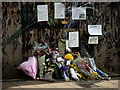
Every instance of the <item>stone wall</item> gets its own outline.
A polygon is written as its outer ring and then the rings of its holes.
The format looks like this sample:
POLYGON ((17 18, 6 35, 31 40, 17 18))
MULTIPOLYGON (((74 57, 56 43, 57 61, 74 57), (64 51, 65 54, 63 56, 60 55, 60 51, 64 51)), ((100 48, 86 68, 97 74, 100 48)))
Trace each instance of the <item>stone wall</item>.
MULTIPOLYGON (((21 62, 22 64, 22 43, 21 39, 22 41, 22 36, 18 37, 20 38, 14 40, 10 43, 6 45, 3 45, 2 48, 2 77, 5 78, 13 78, 20 77, 21 75, 17 69, 17 67, 21 62)), ((9 37, 15 33, 21 26, 21 17, 20 13, 21 9, 21 4, 19 3, 2 3, 2 32, 3 32, 2 36, 3 42, 9 37)))

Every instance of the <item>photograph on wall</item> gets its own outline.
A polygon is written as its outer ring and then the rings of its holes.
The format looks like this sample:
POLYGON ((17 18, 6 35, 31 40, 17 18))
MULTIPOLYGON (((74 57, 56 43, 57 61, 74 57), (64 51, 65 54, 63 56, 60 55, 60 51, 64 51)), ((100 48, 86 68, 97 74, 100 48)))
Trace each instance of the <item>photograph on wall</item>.
POLYGON ((90 36, 88 42, 88 44, 98 44, 98 36, 90 36))

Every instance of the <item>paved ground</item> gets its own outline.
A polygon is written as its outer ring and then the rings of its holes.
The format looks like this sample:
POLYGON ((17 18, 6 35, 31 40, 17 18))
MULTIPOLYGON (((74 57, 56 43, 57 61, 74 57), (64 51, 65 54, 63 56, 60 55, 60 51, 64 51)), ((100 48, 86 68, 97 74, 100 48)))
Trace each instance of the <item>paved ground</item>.
POLYGON ((15 79, 17 80, 3 80, 2 85, 3 90, 6 90, 16 88, 21 90, 25 90, 25 88, 118 88, 118 82, 120 82, 120 81, 116 80, 100 80, 102 81, 98 80, 80 81, 75 81, 65 82, 61 80, 57 80, 54 82, 41 81, 35 80, 21 80, 17 79, 19 80, 15 79))

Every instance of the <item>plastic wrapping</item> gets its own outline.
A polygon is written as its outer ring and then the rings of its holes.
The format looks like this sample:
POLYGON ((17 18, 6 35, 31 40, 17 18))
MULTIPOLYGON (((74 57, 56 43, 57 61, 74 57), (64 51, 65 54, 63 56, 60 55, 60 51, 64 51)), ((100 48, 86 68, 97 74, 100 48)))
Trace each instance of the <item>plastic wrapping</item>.
POLYGON ((37 58, 33 56, 34 57, 30 57, 29 56, 28 61, 23 62, 18 68, 20 70, 21 70, 29 76, 30 76, 34 79, 36 79, 37 69, 38 71, 38 65, 37 58))
POLYGON ((79 77, 78 79, 77 74, 73 68, 70 68, 70 72, 72 76, 73 79, 74 77, 74 79, 79 81, 79 77))
POLYGON ((34 40, 33 52, 36 52, 36 50, 43 51, 47 48, 47 43, 44 42, 44 40, 41 41, 43 42, 39 44, 35 41, 34 40))

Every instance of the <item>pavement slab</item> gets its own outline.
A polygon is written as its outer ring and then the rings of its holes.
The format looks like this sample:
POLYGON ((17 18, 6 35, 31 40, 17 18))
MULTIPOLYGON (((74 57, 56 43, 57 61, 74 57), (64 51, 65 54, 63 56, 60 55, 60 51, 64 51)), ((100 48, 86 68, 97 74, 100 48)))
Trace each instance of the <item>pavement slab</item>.
POLYGON ((83 87, 76 84, 76 82, 65 82, 63 83, 73 88, 83 88, 83 87))
POLYGON ((23 81, 10 81, 2 82, 3 90, 8 90, 16 88, 20 90, 24 90, 28 88, 32 88, 30 89, 35 88, 59 88, 57 89, 64 88, 75 88, 73 89, 80 88, 84 88, 82 89, 87 88, 118 88, 118 80, 101 80, 99 81, 95 80, 91 81, 93 80, 83 81, 75 81, 65 82, 62 80, 57 80, 54 82, 43 81, 33 80, 27 80, 23 81))
POLYGON ((118 88, 118 80, 113 80, 115 81, 111 80, 113 81, 102 81, 94 84, 94 85, 99 87, 100 88, 118 88))

